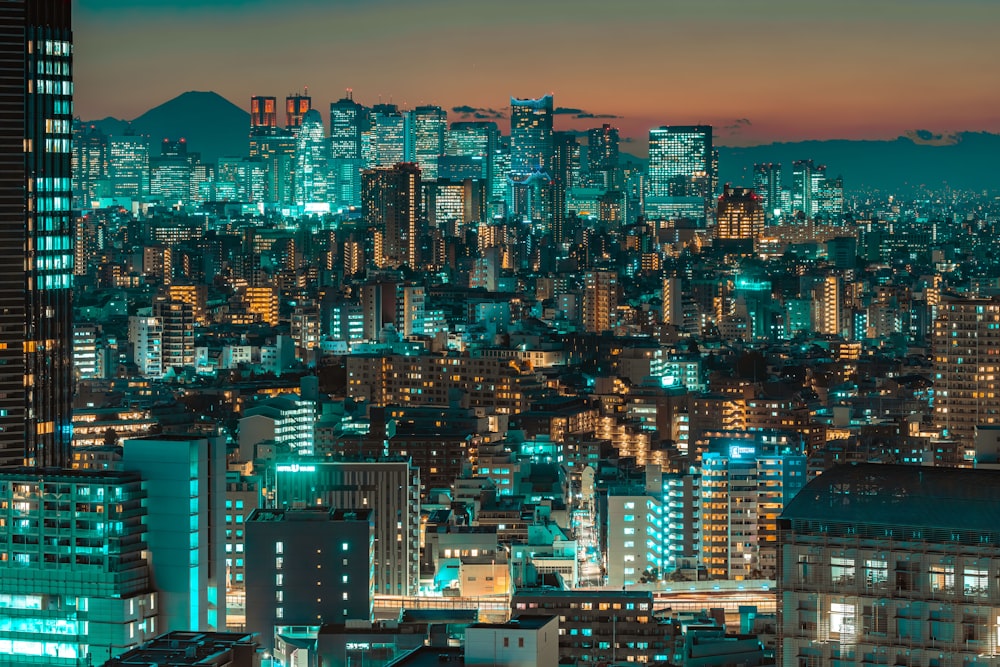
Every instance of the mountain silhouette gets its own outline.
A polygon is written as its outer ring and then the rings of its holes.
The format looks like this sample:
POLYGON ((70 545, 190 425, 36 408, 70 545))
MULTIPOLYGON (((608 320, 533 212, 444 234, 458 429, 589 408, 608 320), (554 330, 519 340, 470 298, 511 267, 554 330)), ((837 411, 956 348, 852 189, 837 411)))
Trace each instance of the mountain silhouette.
POLYGON ((980 132, 966 132, 941 135, 924 130, 916 130, 891 141, 862 141, 840 140, 781 143, 749 147, 721 147, 719 160, 720 182, 748 186, 752 184, 753 163, 780 162, 783 168, 783 186, 791 186, 791 169, 793 160, 811 159, 817 164, 826 164, 828 176, 843 175, 845 191, 856 191, 864 189, 901 193, 912 192, 922 188, 940 189, 945 186, 965 190, 996 189, 999 184, 992 163, 1000 152, 1000 135, 980 132))
MULTIPOLYGON (((131 128, 134 133, 149 136, 151 144, 151 155, 159 154, 159 143, 164 139, 186 139, 189 151, 201 153, 202 161, 211 162, 222 156, 242 156, 247 154, 250 119, 249 113, 216 93, 191 91, 184 93, 153 108, 131 121, 131 128)), ((106 118, 98 121, 87 121, 106 134, 119 135, 124 133, 130 123, 112 118, 106 118)))

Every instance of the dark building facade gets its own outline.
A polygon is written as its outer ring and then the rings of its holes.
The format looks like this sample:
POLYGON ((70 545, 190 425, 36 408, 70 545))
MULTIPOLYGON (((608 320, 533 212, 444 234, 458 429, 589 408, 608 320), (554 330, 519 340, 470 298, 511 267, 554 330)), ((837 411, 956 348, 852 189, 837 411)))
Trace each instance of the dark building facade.
POLYGON ((273 643, 275 626, 314 625, 355 620, 372 621, 374 578, 372 568, 374 541, 374 509, 330 510, 322 507, 296 510, 254 510, 246 521, 246 609, 247 629, 259 634, 261 645, 270 648, 273 643))
POLYGON ((0 463, 10 465, 68 466, 71 437, 72 357, 71 309, 73 264, 73 236, 71 211, 72 61, 71 0, 16 0, 0 4, 0 463))

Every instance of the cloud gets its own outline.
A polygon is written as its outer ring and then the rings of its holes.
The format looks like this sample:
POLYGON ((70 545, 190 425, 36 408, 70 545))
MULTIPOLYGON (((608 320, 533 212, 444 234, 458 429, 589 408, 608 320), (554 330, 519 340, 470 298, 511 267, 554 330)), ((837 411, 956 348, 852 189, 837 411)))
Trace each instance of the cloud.
POLYGON ((745 128, 752 126, 752 122, 747 118, 738 118, 728 125, 724 126, 724 129, 732 131, 738 131, 745 128))
POLYGON ((961 141, 961 137, 959 133, 953 132, 937 133, 924 129, 916 129, 918 130, 906 131, 905 136, 918 145, 939 146, 944 146, 955 145, 961 141))
POLYGON ((553 115, 573 115, 585 113, 585 111, 581 109, 569 107, 556 107, 553 111, 553 115))
POLYGON ((491 108, 482 108, 465 105, 451 107, 451 111, 460 115, 480 119, 501 119, 506 118, 506 114, 499 110, 491 108))
POLYGON ((622 117, 615 114, 598 114, 586 112, 582 112, 574 115, 574 118, 581 119, 617 119, 622 117))

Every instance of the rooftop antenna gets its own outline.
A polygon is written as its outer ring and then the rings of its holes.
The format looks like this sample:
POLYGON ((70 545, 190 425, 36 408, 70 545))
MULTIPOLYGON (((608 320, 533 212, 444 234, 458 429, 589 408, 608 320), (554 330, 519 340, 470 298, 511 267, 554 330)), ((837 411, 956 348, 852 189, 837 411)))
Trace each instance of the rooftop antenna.
POLYGON ((346 91, 346 95, 348 99, 353 101, 353 92, 352 88, 347 88, 346 91))

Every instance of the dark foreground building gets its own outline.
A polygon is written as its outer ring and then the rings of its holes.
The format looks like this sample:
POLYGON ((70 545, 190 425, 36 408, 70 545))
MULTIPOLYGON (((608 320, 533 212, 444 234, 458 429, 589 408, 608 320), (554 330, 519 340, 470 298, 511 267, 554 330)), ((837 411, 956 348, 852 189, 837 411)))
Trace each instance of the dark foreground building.
POLYGON ((968 667, 974 665, 1000 665, 1000 472, 994 471, 869 464, 853 464, 834 467, 809 483, 788 505, 779 521, 779 606, 778 664, 790 667, 829 665, 907 665, 917 667, 968 667))
POLYGON ((71 210, 72 37, 70 0, 8 0, 0 4, 0 464, 68 467, 71 438, 73 237, 71 210))

